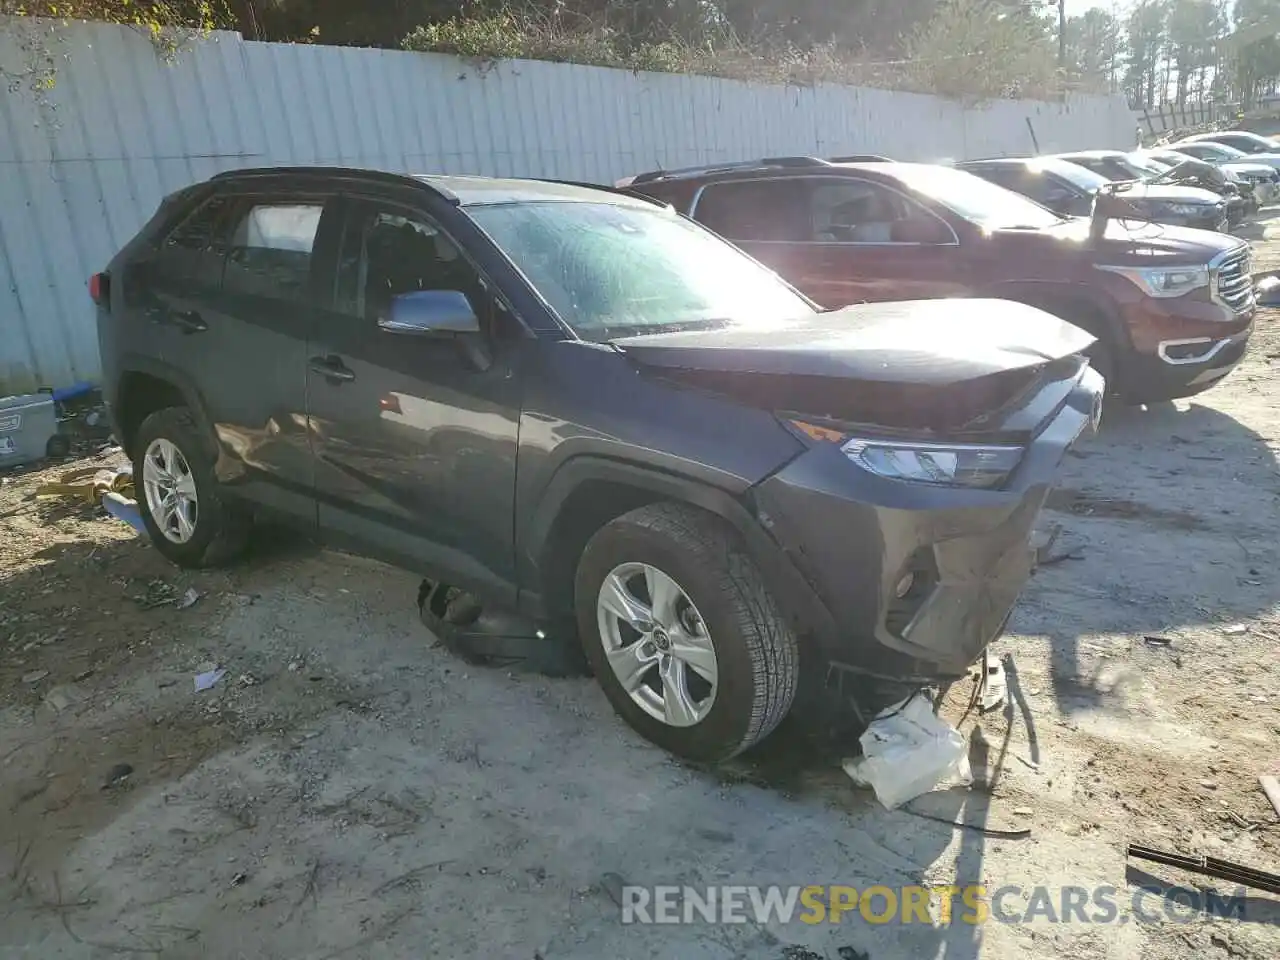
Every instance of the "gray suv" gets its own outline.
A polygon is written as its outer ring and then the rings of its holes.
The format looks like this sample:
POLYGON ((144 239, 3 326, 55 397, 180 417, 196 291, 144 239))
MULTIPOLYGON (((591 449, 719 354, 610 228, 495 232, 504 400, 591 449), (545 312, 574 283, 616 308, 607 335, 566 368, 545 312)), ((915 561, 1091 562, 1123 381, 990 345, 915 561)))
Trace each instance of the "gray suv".
POLYGON ((145 524, 157 549, 184 567, 227 562, 241 551, 254 516, 280 517, 322 540, 387 561, 580 638, 586 658, 618 713, 646 738, 686 757, 718 761, 749 747, 770 732, 790 709, 803 676, 848 675, 898 691, 961 676, 1002 627, 1030 571, 1029 534, 1066 449, 1098 416, 1102 381, 1081 359, 1090 335, 1030 306, 981 300, 880 304, 823 312, 755 260, 658 202, 616 191, 552 182, 391 175, 355 169, 239 170, 174 194, 90 286, 97 306, 106 392, 119 436, 133 461, 145 524))

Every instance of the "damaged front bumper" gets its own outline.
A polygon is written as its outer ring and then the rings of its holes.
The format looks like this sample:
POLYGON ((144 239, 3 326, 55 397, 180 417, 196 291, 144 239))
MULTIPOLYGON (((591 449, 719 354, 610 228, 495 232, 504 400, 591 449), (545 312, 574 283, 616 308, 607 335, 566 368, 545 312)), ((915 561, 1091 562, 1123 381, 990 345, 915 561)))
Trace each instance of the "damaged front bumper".
POLYGON ((753 490, 757 516, 798 576, 786 580, 804 583, 808 590, 786 590, 781 600, 797 627, 814 640, 829 668, 904 685, 946 682, 960 678, 1002 630, 1033 568, 1032 530, 1067 450, 1085 430, 1096 427, 1101 405, 1102 379, 1086 367, 1063 402, 1028 441, 1021 461, 999 489, 974 489, 886 479, 854 466, 835 445, 816 445, 753 490))

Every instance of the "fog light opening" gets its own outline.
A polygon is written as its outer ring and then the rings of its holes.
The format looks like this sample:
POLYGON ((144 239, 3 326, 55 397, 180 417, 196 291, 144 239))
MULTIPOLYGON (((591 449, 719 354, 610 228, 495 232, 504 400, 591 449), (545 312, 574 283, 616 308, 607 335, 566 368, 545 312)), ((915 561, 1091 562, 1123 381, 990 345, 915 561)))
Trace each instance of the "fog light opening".
POLYGON ((912 572, 908 572, 899 580, 895 588, 895 597, 902 600, 910 591, 915 581, 915 574, 912 572))

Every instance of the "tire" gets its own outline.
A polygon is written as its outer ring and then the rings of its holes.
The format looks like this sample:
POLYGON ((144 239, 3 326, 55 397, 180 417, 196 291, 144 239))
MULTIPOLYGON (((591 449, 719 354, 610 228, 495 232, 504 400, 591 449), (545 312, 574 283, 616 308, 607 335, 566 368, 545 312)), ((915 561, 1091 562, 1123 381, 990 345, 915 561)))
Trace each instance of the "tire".
POLYGON ((170 407, 153 412, 143 422, 136 433, 133 463, 134 482, 139 511, 154 546, 169 560, 180 567, 194 569, 225 565, 242 554, 247 543, 250 524, 250 516, 235 504, 229 503, 214 475, 213 461, 208 442, 201 432, 190 410, 184 407, 170 407), (165 533, 162 525, 173 529, 173 523, 164 523, 152 513, 152 499, 148 492, 146 459, 155 444, 170 444, 185 465, 195 493, 195 508, 189 536, 180 542, 165 533))
POLYGON ((712 763, 727 760, 765 738, 787 714, 795 696, 800 668, 798 642, 771 597, 757 568, 741 547, 734 531, 714 516, 683 504, 663 503, 642 507, 605 524, 589 541, 579 561, 575 582, 575 608, 584 654, 616 712, 643 737, 674 754, 692 760, 712 763), (647 634, 625 625, 616 628, 623 641, 617 652, 637 651, 639 662, 647 661, 646 650, 655 657, 645 673, 648 680, 633 687, 649 705, 645 708, 624 685, 606 653, 606 643, 615 643, 608 624, 622 621, 601 607, 601 592, 607 578, 648 584, 651 569, 667 576, 679 590, 678 614, 669 617, 653 611, 647 634), (669 666, 677 670, 692 709, 679 713, 680 726, 656 716, 654 710, 672 715, 653 704, 653 685, 668 689, 658 677, 669 666), (697 643, 700 658, 713 649, 714 685, 675 653, 697 643), (679 621, 668 638, 662 624, 679 621), (695 686, 712 691, 696 701, 695 686))
POLYGON ((1115 372, 1116 368, 1113 349, 1110 343, 1103 334, 1094 334, 1097 338, 1092 346, 1084 353, 1093 369, 1103 377, 1105 382, 1104 395, 1108 398, 1116 398, 1120 396, 1119 386, 1115 381, 1115 372))

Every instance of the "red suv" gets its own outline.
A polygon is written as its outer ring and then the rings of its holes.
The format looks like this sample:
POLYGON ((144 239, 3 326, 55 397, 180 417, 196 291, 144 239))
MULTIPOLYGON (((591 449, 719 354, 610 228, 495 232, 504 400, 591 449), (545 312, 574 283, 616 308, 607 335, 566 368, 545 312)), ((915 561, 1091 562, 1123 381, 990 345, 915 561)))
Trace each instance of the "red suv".
POLYGON ((1063 317, 1098 337, 1091 359, 1108 380, 1111 392, 1134 404, 1192 395, 1217 383, 1242 360, 1252 328, 1255 305, 1249 244, 1241 239, 1208 231, 1123 221, 1092 225, 1088 218, 1065 218, 1014 192, 952 167, 893 162, 833 162, 805 156, 640 174, 617 184, 666 202, 745 249, 824 307, 833 308, 856 302, 964 297, 993 297, 1030 303, 1063 317))

